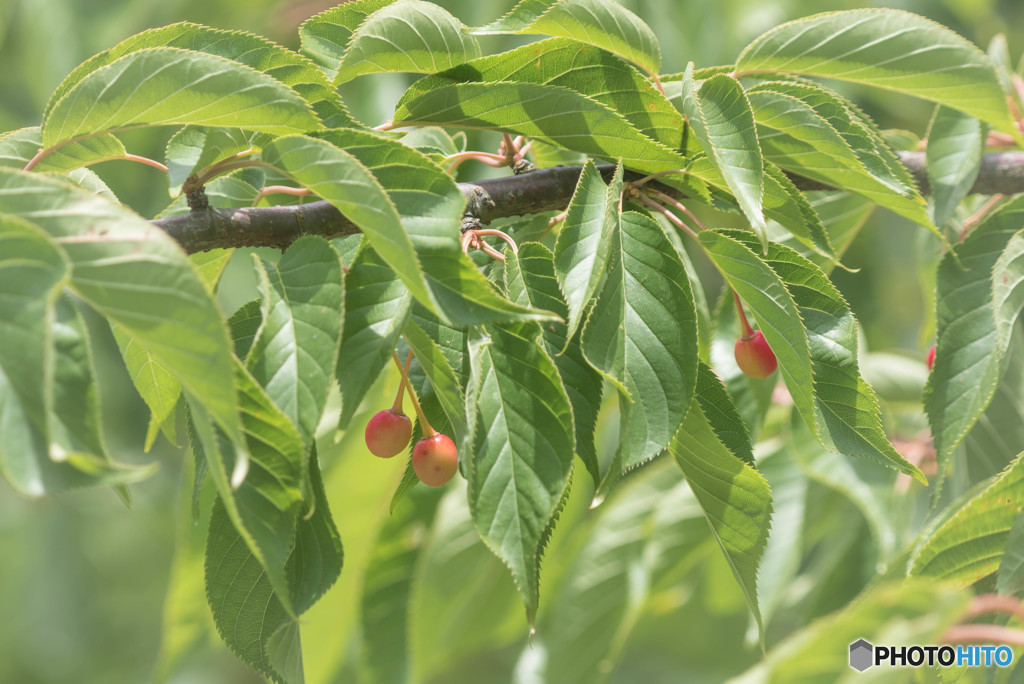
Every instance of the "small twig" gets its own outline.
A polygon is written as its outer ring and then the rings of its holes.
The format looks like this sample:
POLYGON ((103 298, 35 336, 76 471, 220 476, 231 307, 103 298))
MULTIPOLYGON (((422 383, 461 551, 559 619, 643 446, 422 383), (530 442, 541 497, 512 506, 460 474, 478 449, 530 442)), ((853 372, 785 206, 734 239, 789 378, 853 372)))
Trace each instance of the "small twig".
POLYGON ((987 644, 998 643, 1012 645, 1024 645, 1024 630, 995 625, 981 624, 971 624, 969 625, 957 625, 948 629, 942 637, 940 641, 945 644, 970 643, 978 643, 987 644))
POLYGON ((385 132, 391 130, 396 127, 393 121, 388 121, 373 128, 373 130, 385 132))
POLYGON ((995 194, 990 197, 978 210, 963 222, 959 236, 958 241, 962 243, 973 228, 977 226, 988 214, 993 209, 1004 199, 1004 195, 1000 194, 995 194))
POLYGON ((464 162, 470 160, 475 160, 495 168, 503 167, 507 165, 506 159, 502 156, 490 153, 479 151, 466 151, 450 155, 442 160, 442 164, 451 164, 447 167, 450 173, 456 169, 464 162))
POLYGON ((502 239, 509 244, 513 252, 514 253, 518 254, 518 247, 515 241, 506 233, 500 230, 494 229, 474 229, 475 236, 494 236, 502 239))
POLYGON ((686 169, 674 169, 672 170, 662 171, 647 175, 637 180, 627 183, 630 187, 639 188, 650 181, 666 175, 685 173, 686 169))
POLYGON ((701 230, 707 230, 706 226, 686 207, 679 201, 663 192, 652 189, 646 189, 646 191, 666 203, 682 212, 701 230))
POLYGON ((652 199, 645 195, 641 194, 636 197, 641 203, 657 211, 663 215, 671 222, 696 240, 698 236, 696 232, 679 218, 665 207, 652 199))
POLYGON ((275 185, 263 187, 258 193, 251 206, 255 207, 265 197, 271 194, 285 194, 298 197, 304 197, 313 194, 308 188, 296 188, 287 186, 275 185))
POLYGON ((1004 613, 1014 615, 1024 622, 1024 603, 1013 596, 998 594, 984 594, 974 597, 961 620, 969 620, 984 614, 993 613, 1004 613))
POLYGON ((167 173, 168 167, 160 162, 138 155, 127 153, 120 158, 129 161, 137 162, 161 170, 162 172, 167 173))

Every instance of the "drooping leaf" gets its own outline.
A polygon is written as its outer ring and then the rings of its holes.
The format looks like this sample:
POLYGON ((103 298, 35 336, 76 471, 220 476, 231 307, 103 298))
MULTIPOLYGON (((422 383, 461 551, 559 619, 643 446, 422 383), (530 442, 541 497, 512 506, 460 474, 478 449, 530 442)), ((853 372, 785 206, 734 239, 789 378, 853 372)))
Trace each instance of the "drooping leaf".
POLYGON ((334 82, 338 85, 361 75, 384 72, 434 73, 479 57, 481 53, 477 40, 464 32, 464 25, 447 11, 435 4, 418 0, 404 0, 376 10, 353 31, 341 55, 334 82))
POLYGON ((420 553, 430 541, 428 533, 440 499, 440 491, 422 486, 410 498, 410 503, 385 520, 373 547, 366 572, 361 594, 362 641, 361 662, 370 682, 393 682, 408 681, 412 666, 408 641, 411 619, 410 604, 420 553))
POLYGON ((712 163, 723 177, 745 215, 764 243, 767 239, 763 206, 764 190, 764 165, 751 106, 742 87, 735 78, 721 74, 706 79, 698 87, 693 78, 693 62, 688 65, 682 84, 680 104, 692 130, 712 163))
POLYGON ((316 501, 311 518, 298 520, 294 547, 288 556, 286 570, 288 595, 283 599, 277 588, 272 586, 264 569, 240 537, 221 499, 216 500, 210 520, 205 567, 207 597, 218 631, 230 649, 247 664, 274 681, 289 684, 301 683, 301 656, 297 660, 292 650, 297 644, 299 624, 290 618, 284 606, 286 602, 294 605, 296 614, 304 613, 334 583, 341 569, 343 556, 340 538, 331 516, 315 457, 309 468, 316 501))
POLYGON ((1011 529, 1005 545, 997 576, 997 593, 1021 596, 1024 592, 1024 514, 1019 514, 1011 529))
POLYGON ((750 436, 747 428, 739 414, 733 401, 725 387, 712 369, 703 363, 699 363, 695 396, 700 408, 718 440, 735 456, 749 465, 754 466, 754 458, 750 436))
POLYGON ((583 168, 555 246, 554 255, 555 274, 567 305, 567 338, 573 338, 581 326, 587 309, 604 277, 608 264, 612 238, 619 222, 618 202, 622 192, 622 169, 619 165, 610 184, 606 186, 593 162, 588 159, 583 168))
POLYGON ((509 568, 524 601, 529 622, 533 624, 539 601, 539 568, 543 544, 570 479, 574 450, 572 409, 556 367, 538 339, 535 324, 491 325, 470 349, 471 377, 467 403, 474 407, 472 449, 467 453, 462 449, 461 457, 468 460, 468 498, 475 525, 483 541, 509 568))
POLYGON ((751 310, 778 360, 780 370, 796 406, 824 447, 842 454, 864 457, 923 480, 921 472, 896 452, 882 430, 879 408, 874 392, 860 376, 857 359, 857 323, 841 295, 816 266, 788 248, 773 243, 764 261, 753 252, 756 247, 747 234, 734 231, 727 234, 705 231, 700 234, 700 241, 732 287, 751 310))
POLYGON ((661 53, 656 36, 649 26, 633 13, 617 3, 598 0, 523 0, 497 22, 472 30, 473 34, 490 35, 509 33, 560 36, 591 44, 618 55, 637 64, 650 74, 657 74, 661 64, 661 53))
POLYGON ((382 371, 389 365, 392 353, 408 318, 411 305, 411 297, 399 278, 380 258, 373 249, 363 247, 346 275, 345 309, 346 319, 336 372, 342 395, 341 427, 347 426, 366 393, 382 371))
MULTIPOLYGON (((597 486, 600 480, 600 471, 594 439, 598 413, 601 405, 602 381, 600 374, 587 363, 577 340, 568 340, 567 325, 561 321, 541 324, 541 331, 547 350, 555 362, 573 409, 576 450, 597 486)), ((520 245, 518 253, 506 252, 506 282, 510 298, 519 304, 554 311, 564 319, 568 317, 568 310, 556 280, 552 253, 540 243, 528 242, 520 245)))
POLYGON ((228 324, 236 357, 246 361, 252 345, 262 324, 263 319, 261 302, 258 298, 239 307, 228 320, 228 324))
POLYGON ((1024 507, 1023 483, 1024 479, 1024 458, 1019 456, 1013 463, 930 534, 918 548, 910 568, 910 575, 941 578, 963 586, 969 586, 998 570, 1011 530, 1024 507))
POLYGON ((0 472, 13 488, 24 495, 35 497, 77 487, 124 484, 147 476, 152 469, 126 468, 110 462, 99 428, 99 407, 91 356, 82 320, 66 296, 59 294, 71 275, 67 256, 42 230, 26 221, 8 216, 0 216, 0 334, 5 343, 0 346, 0 472))
POLYGON ((42 143, 48 150, 98 134, 142 126, 191 123, 212 126, 233 126, 271 133, 283 134, 316 130, 322 126, 309 106, 296 92, 275 79, 238 63, 215 56, 173 48, 148 48, 127 55, 86 75, 55 103, 45 116, 42 127, 42 143))
POLYGON ((296 522, 302 509, 308 474, 306 455, 301 436, 286 415, 280 411, 240 362, 235 360, 234 367, 247 448, 251 455, 247 478, 236 488, 232 488, 229 477, 239 457, 239 450, 211 421, 204 408, 189 391, 185 392, 194 429, 211 477, 217 487, 220 502, 236 533, 245 544, 238 553, 251 557, 276 593, 287 614, 298 615, 289 593, 286 563, 295 543, 296 522))
MULTIPOLYGON (((141 32, 98 54, 74 69, 54 91, 44 111, 44 120, 57 102, 93 73, 127 55, 151 48, 176 48, 220 57, 244 65, 269 76, 288 87, 308 103, 326 127, 357 125, 345 109, 338 95, 329 82, 311 61, 262 37, 245 32, 220 30, 189 22, 180 22, 166 26, 141 32)), ((247 127, 240 123, 226 123, 221 125, 247 127)), ((221 92, 231 92, 236 88, 229 88, 221 92)))
POLYGON ((653 468, 624 483, 598 510, 597 519, 554 590, 538 621, 538 629, 531 645, 524 648, 512 682, 523 684, 534 680, 571 684, 589 684, 608 681, 617 661, 623 658, 627 641, 647 611, 656 610, 654 595, 664 578, 708 539, 707 523, 689 487, 672 468, 653 468))
POLYGON ((1000 473, 1024 448, 1024 387, 1024 326, 1018 320, 1007 353, 1004 372, 987 407, 974 426, 967 434, 963 442, 963 462, 967 465, 962 474, 967 484, 971 486, 1000 473))
POLYGON ((743 591, 747 604, 763 634, 763 623, 757 596, 757 580, 758 564, 767 542, 772 512, 772 497, 767 483, 758 472, 735 456, 722 442, 709 422, 699 401, 694 399, 668 449, 682 470, 694 495, 704 511, 711 529, 743 591))
POLYGON ((623 403, 621 437, 615 459, 605 479, 609 488, 621 474, 651 460, 667 447, 691 403, 697 383, 698 345, 694 304, 688 276, 673 246, 658 223, 643 214, 626 211, 613 235, 607 277, 582 333, 582 350, 587 361, 618 387, 623 403))
POLYGON ((328 241, 316 236, 306 236, 294 241, 277 264, 257 258, 256 264, 260 283, 262 324, 247 358, 247 366, 274 402, 296 426, 305 444, 310 445, 326 403, 338 356, 344 318, 344 281, 339 257, 328 241))
POLYGON ((945 106, 938 106, 932 118, 927 135, 926 162, 929 182, 932 189, 934 223, 941 228, 948 223, 960 201, 966 196, 976 180, 985 148, 987 127, 976 118, 945 106))
POLYGON ((151 415, 145 442, 145 450, 149 450, 161 428, 171 442, 175 444, 175 412, 181 392, 181 383, 160 361, 132 336, 115 323, 111 329, 133 384, 150 410, 151 415))
POLYGON ((951 464, 952 454, 989 405, 1003 370, 1012 327, 1019 314, 1023 289, 1019 287, 1024 275, 1024 239, 1019 232, 1024 211, 1024 200, 1017 198, 989 216, 962 242, 956 246, 955 256, 947 253, 939 265, 936 284, 936 313, 938 334, 935 361, 925 391, 925 404, 935 441, 941 482, 951 464))
POLYGON ((917 15, 894 9, 859 9, 849 11, 824 13, 780 25, 762 35, 745 48, 738 58, 735 69, 741 74, 790 73, 841 79, 905 93, 952 107, 991 123, 1004 132, 1012 132, 1012 121, 995 68, 982 51, 946 27, 917 15))
POLYGON ((0 171, 0 212, 22 216, 33 221, 62 246, 72 267, 70 287, 92 307, 131 335, 196 397, 236 444, 241 443, 241 428, 234 385, 230 342, 218 305, 213 301, 179 246, 169 236, 130 211, 59 180, 39 174, 23 174, 0 171), (102 240, 88 233, 90 226, 104 226, 102 240))

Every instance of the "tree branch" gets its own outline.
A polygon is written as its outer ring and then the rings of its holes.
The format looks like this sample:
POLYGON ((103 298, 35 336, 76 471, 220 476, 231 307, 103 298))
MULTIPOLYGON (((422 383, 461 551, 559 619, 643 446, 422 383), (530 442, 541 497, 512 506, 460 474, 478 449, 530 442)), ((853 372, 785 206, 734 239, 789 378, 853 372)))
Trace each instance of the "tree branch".
MULTIPOLYGON (((165 230, 190 253, 228 247, 261 246, 284 248, 303 234, 334 238, 356 233, 360 230, 327 202, 319 201, 301 205, 232 209, 209 209, 171 218, 154 220, 153 224, 165 230)), ((568 205, 577 183, 582 167, 555 167, 529 173, 475 182, 458 183, 459 187, 468 200, 466 214, 486 224, 499 218, 562 210, 568 205)), ((1024 192, 1024 152, 1005 152, 985 155, 976 181, 970 192, 978 194, 1013 194, 1024 192)), ((925 165, 925 155, 921 152, 899 152, 899 156, 926 195, 930 190, 925 165)), ((792 177, 797 187, 803 190, 828 189, 825 185, 800 177, 792 177)), ((612 165, 601 165, 599 169, 607 182, 615 169, 612 165)), ((676 191, 654 181, 650 184, 672 196, 679 196, 676 191)), ((632 180, 642 176, 634 173, 632 180)))

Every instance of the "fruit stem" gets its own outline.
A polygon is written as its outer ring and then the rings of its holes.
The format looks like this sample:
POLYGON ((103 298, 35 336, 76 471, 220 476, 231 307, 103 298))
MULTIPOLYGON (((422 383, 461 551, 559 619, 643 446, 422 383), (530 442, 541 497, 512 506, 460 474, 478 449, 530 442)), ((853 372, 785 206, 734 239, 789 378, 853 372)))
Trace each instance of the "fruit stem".
MULTIPOLYGON (((404 369, 399 362, 399 368, 401 372, 401 376, 400 385, 394 402, 391 410, 398 413, 404 413, 403 406, 403 401, 405 393, 405 381, 412 358, 413 354, 411 350, 408 353, 404 369)), ((398 357, 395 351, 394 358, 398 364, 398 357)))
POLYGON ((411 361, 412 355, 411 349, 407 358, 407 364, 404 369, 398 357, 397 352, 393 352, 393 358, 401 373, 401 386, 399 391, 401 396, 402 387, 407 389, 422 430, 424 437, 432 437, 437 433, 427 420, 416 395, 408 379, 407 373, 408 365, 411 361))
POLYGON ((754 332, 750 325, 743 308, 742 303, 736 291, 732 288, 732 292, 743 331, 741 339, 745 341, 750 339, 754 336, 754 332))

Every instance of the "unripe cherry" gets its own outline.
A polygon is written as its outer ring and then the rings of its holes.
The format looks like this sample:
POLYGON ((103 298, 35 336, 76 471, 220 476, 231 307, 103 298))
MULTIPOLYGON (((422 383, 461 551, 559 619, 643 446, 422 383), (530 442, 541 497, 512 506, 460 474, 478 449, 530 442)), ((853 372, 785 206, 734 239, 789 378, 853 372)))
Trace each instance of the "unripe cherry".
POLYGON ((432 487, 439 487, 450 481, 454 475, 458 467, 457 449, 453 441, 447 435, 436 433, 418 441, 413 449, 412 458, 413 469, 421 482, 432 487))
POLYGON ((738 338, 734 348, 735 359, 742 372, 750 377, 760 379, 767 378, 777 369, 777 358, 765 339, 761 331, 757 330, 748 336, 738 338))
POLYGON ((935 345, 932 345, 927 354, 926 359, 926 364, 929 371, 931 371, 933 367, 935 357, 936 347, 935 345))
POLYGON ((410 440, 412 432, 412 422, 403 412, 392 409, 386 409, 378 412, 371 418, 366 427, 365 434, 365 442, 371 453, 381 458, 391 458, 400 453, 406 448, 410 440))

